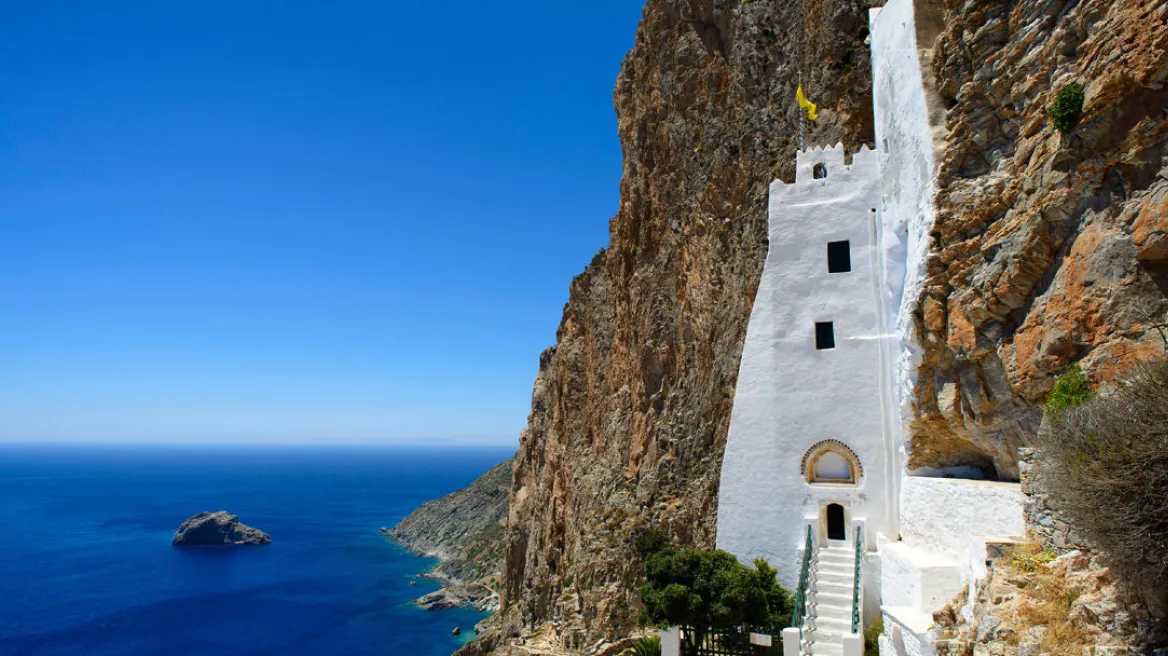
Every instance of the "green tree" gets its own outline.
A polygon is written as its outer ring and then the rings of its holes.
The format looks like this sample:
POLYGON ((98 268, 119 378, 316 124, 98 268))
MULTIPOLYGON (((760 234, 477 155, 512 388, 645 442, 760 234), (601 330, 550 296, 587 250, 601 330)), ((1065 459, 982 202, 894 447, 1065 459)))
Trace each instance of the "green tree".
POLYGON ((690 547, 676 548, 665 544, 655 551, 645 554, 646 583, 640 589, 643 608, 642 623, 658 626, 681 625, 694 627, 699 633, 716 628, 729 628, 744 625, 761 628, 777 634, 789 623, 791 611, 791 595, 776 581, 775 572, 763 559, 756 560, 753 567, 743 566, 733 555, 721 550, 703 550, 690 547))

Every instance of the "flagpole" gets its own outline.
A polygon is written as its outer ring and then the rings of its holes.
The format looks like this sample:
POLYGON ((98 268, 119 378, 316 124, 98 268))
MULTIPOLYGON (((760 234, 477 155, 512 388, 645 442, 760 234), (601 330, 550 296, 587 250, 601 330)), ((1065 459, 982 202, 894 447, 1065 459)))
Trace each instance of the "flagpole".
MULTIPOLYGON (((802 107, 798 107, 797 110, 799 118, 798 125, 798 147, 799 151, 803 151, 804 147, 803 145, 804 117, 804 111, 802 107)), ((800 74, 798 84, 801 89, 801 76, 800 74)))

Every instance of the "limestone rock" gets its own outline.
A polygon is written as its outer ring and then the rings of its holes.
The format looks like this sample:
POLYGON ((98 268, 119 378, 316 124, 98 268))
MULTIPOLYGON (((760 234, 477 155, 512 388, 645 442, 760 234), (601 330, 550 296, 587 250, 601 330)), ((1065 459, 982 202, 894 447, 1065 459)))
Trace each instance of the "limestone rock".
POLYGON ((972 0, 944 3, 917 2, 918 11, 931 11, 944 27, 931 49, 931 76, 944 112, 944 137, 939 139, 936 210, 932 249, 940 265, 930 266, 921 295, 917 329, 924 352, 914 393, 910 459, 912 467, 976 466, 1001 479, 1017 480, 1014 452, 1036 429, 1054 376, 1078 359, 1095 382, 1108 382, 1129 365, 1164 352, 1160 328, 1168 305, 1168 169, 1163 155, 1167 142, 1168 27, 1165 1, 972 0), (1045 113, 1059 87, 1073 80, 1086 85, 1085 114, 1077 129, 1064 136, 1051 128, 1045 113))
POLYGON ((189 518, 182 523, 172 539, 172 544, 176 546, 214 546, 237 545, 268 545, 271 541, 271 537, 262 531, 242 524, 237 516, 224 511, 201 512, 189 518))
POLYGON ((989 559, 989 576, 979 584, 975 599, 967 600, 964 593, 936 614, 955 618, 955 622, 945 624, 946 633, 957 636, 938 646, 938 656, 963 656, 969 653, 1038 655, 1043 654, 1118 654, 1141 653, 1144 645, 1159 642, 1164 636, 1159 634, 1148 608, 1136 595, 1121 588, 1094 554, 1074 551, 1031 570, 1017 570, 1008 551, 989 559))

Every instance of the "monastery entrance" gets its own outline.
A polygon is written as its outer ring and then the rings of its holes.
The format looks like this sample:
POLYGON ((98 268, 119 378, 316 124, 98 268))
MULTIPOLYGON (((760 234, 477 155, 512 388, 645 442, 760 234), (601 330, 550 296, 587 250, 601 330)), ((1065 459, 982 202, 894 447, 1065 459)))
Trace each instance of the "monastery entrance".
POLYGON ((825 512, 826 516, 827 532, 827 536, 829 540, 846 540, 847 536, 845 516, 845 511, 843 506, 834 503, 826 506, 825 512))

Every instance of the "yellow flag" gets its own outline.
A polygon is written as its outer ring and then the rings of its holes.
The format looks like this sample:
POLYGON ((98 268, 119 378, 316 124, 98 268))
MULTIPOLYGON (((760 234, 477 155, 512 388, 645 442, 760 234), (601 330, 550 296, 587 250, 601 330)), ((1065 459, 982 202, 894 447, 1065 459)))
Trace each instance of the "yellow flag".
POLYGON ((817 109, 816 105, 808 100, 805 96, 802 89, 801 84, 798 85, 796 98, 800 108, 806 112, 809 119, 813 121, 817 120, 817 109))

